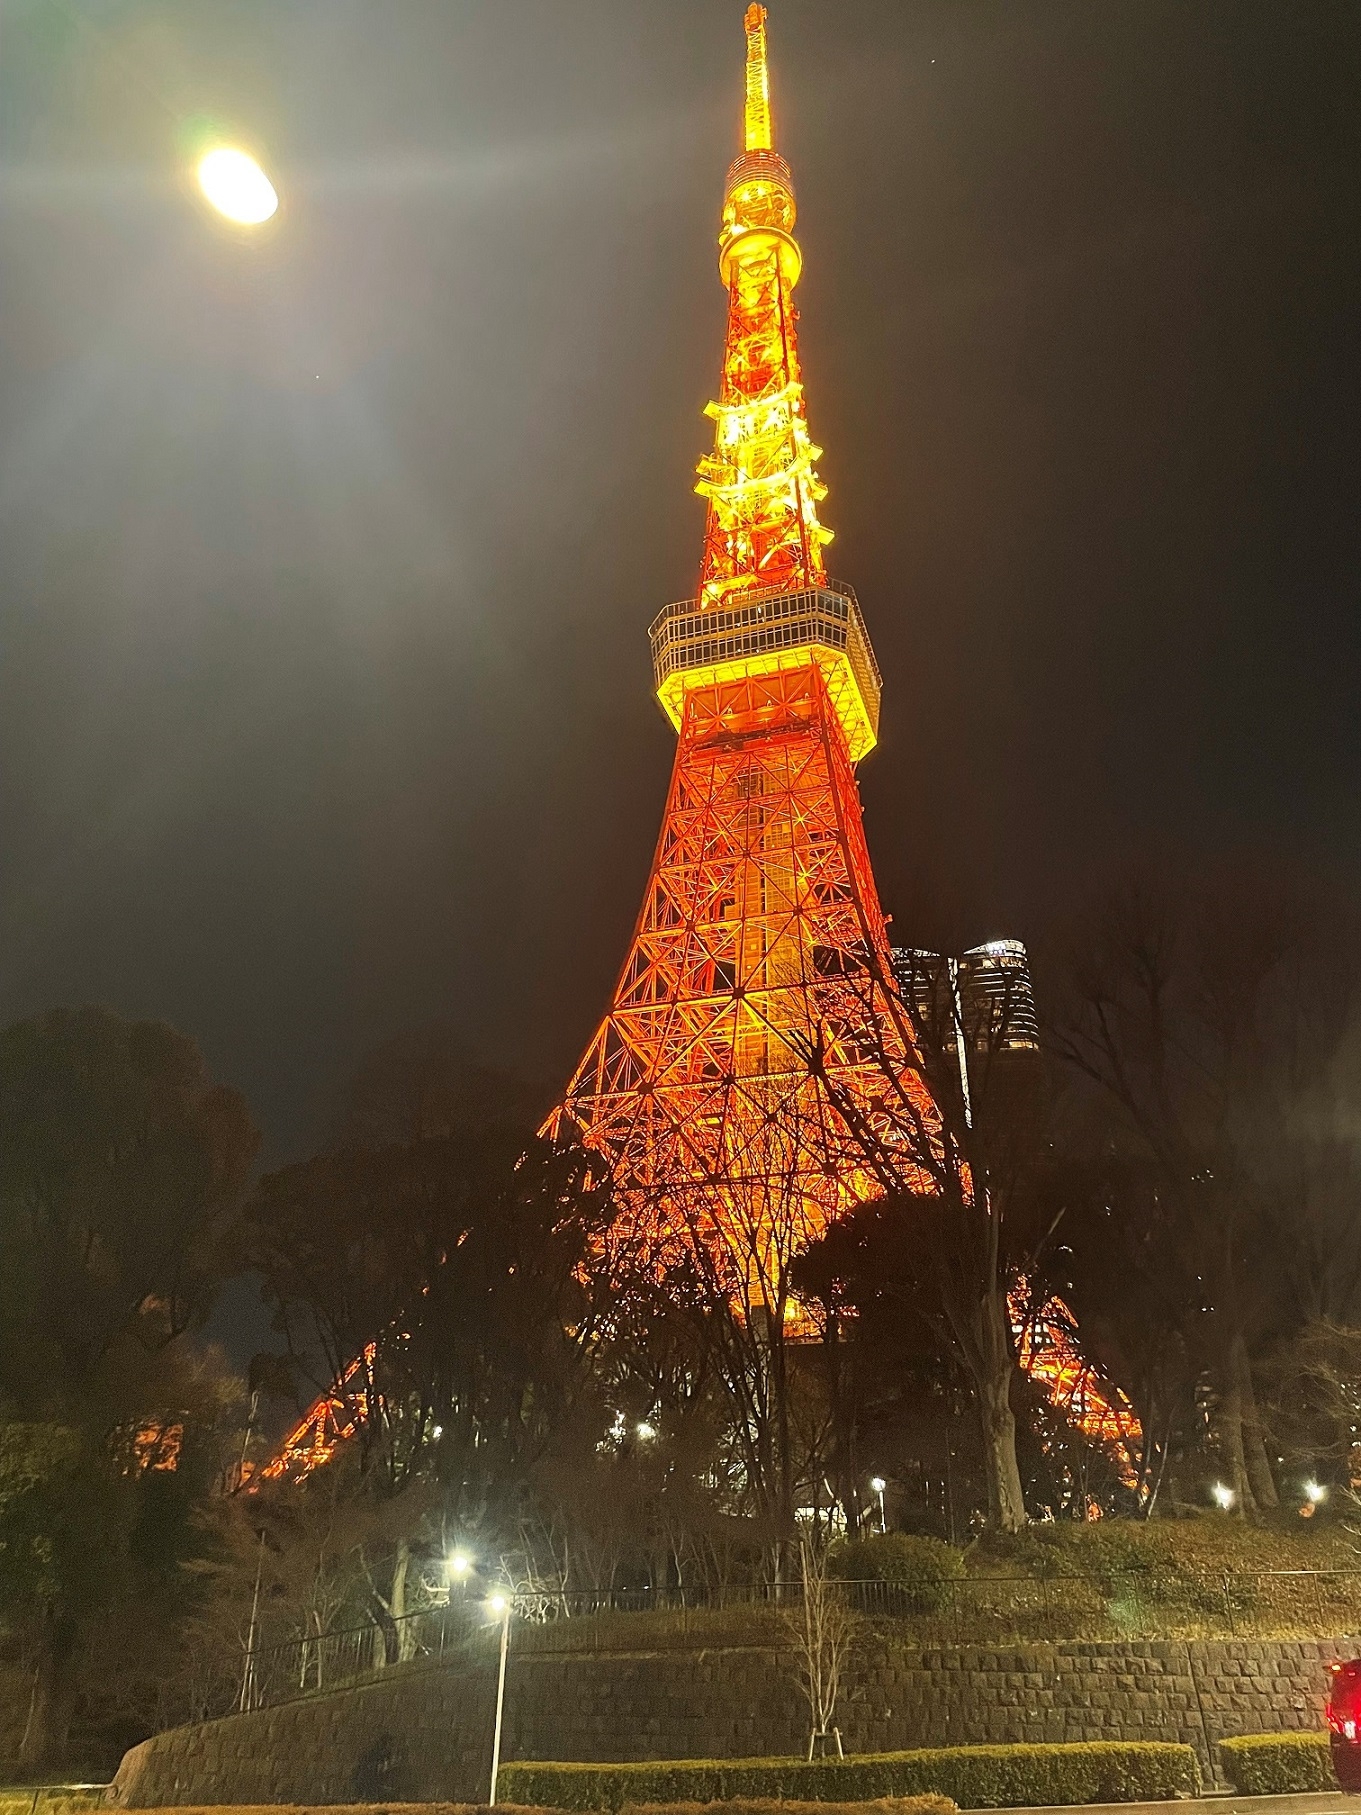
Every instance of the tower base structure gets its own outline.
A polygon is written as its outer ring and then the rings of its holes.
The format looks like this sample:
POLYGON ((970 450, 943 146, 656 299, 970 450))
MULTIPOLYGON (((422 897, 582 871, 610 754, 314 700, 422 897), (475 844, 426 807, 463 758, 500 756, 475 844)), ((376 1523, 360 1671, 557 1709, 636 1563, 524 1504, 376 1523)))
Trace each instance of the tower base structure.
MULTIPOLYGON (((754 1304, 782 1297, 787 1262, 840 1212, 878 1189, 866 1158, 866 1131, 889 1143, 902 1138, 904 1098, 912 1104, 924 1132, 934 1127, 934 1108, 917 1069, 907 1021, 893 985, 885 923, 873 880, 848 738, 846 693, 862 697, 848 645, 872 664, 852 595, 829 590, 767 599, 737 646, 712 614, 696 610, 683 687, 676 698, 680 735, 666 808, 640 915, 611 1003, 549 1127, 554 1134, 574 1134, 603 1157, 620 1198, 619 1242, 650 1268, 697 1260, 714 1283, 754 1304), (808 640, 801 647, 773 641, 801 627, 808 640)), ((659 692, 664 694, 671 640, 653 628, 659 692)))

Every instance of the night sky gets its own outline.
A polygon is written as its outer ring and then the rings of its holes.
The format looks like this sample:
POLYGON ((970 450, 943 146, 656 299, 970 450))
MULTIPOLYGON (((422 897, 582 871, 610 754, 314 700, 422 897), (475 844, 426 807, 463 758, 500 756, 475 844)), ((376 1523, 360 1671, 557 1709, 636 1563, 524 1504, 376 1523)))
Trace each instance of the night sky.
MULTIPOLYGON (((674 742, 649 692, 648 621, 694 587, 703 518, 691 471, 707 444, 724 317, 714 251, 724 169, 738 145, 742 0, 4 0, 0 19, 0 1015, 93 999, 182 1026, 250 1100, 274 1160, 307 1151, 358 1056, 404 1025, 452 1018, 474 1056, 561 1081, 602 1010, 640 900, 674 742), (276 230, 248 240, 209 221, 183 178, 194 121, 208 115, 262 150, 286 200, 276 230)), ((830 571, 857 588, 885 676, 883 741, 861 770, 871 849, 899 939, 1038 937, 1107 862, 1132 850, 1262 851, 1361 881, 1359 345, 1361 341, 1361 12, 1353 1, 774 0, 770 22, 778 143, 794 164, 806 265, 799 296, 811 429, 824 448, 830 571)))

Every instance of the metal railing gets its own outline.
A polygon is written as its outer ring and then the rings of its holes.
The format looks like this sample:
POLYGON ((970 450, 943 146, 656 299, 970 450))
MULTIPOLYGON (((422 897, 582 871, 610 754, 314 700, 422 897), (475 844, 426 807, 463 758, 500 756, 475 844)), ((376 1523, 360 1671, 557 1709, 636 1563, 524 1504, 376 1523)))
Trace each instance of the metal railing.
MULTIPOLYGON (((940 1581, 860 1581, 836 1583, 836 1591, 883 1636, 921 1648, 1095 1640, 1336 1636, 1361 1630, 1361 1570, 1205 1572, 1132 1570, 1085 1576, 963 1577, 940 1581)), ((786 1643, 785 1616, 801 1606, 802 1587, 792 1584, 519 1591, 514 1596, 513 1652, 544 1655, 691 1648, 698 1644, 766 1646, 786 1643)), ((340 1628, 223 1658, 179 1719, 200 1720, 266 1706, 365 1680, 392 1668, 455 1658, 471 1663, 494 1653, 497 1628, 476 1598, 454 1599, 393 1621, 340 1628)))
POLYGON ((826 648, 847 656, 872 730, 877 729, 882 680, 853 589, 841 582, 827 581, 823 586, 790 592, 778 590, 737 594, 723 605, 703 607, 694 599, 669 605, 655 617, 649 631, 656 689, 662 691, 673 674, 735 661, 757 658, 793 648, 826 648))

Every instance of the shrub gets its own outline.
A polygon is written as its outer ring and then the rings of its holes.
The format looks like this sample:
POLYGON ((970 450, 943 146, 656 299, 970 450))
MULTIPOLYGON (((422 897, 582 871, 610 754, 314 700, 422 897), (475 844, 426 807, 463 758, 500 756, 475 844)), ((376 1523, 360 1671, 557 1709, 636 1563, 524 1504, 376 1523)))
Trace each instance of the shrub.
POLYGON ((1029 1744, 965 1747, 857 1756, 844 1760, 761 1759, 612 1764, 514 1763, 502 1767, 501 1784, 517 1802, 573 1810, 621 1811, 624 1805, 755 1801, 846 1803, 934 1794, 950 1798, 964 1808, 1031 1806, 1165 1799, 1200 1793, 1200 1771, 1190 1746, 1157 1742, 1093 1742, 1081 1744, 1029 1744))
POLYGON ((103 1787, 57 1786, 29 1784, 27 1787, 0 1788, 0 1815, 51 1815, 75 1815, 79 1811, 96 1809, 104 1802, 103 1787))
POLYGON ((1338 1790, 1331 1759, 1328 1733, 1313 1731, 1239 1736, 1218 1742, 1220 1758, 1226 1776, 1240 1794, 1259 1795, 1338 1790))
POLYGON ((829 1550, 829 1565, 834 1575, 847 1580, 881 1580, 907 1582, 953 1580, 964 1574, 964 1554, 938 1538, 900 1533, 886 1533, 836 1540, 829 1550))
POLYGON ((878 1799, 871 1802, 840 1803, 734 1799, 720 1804, 687 1803, 625 1804, 620 1815, 958 1815, 958 1807, 951 1799, 938 1795, 878 1799))
POLYGON ((940 1539, 899 1533, 888 1533, 840 1540, 831 1547, 828 1557, 829 1572, 842 1580, 888 1582, 906 1591, 907 1608, 896 1606, 904 1597, 894 1596, 895 1611, 937 1613, 945 1599, 947 1584, 963 1576, 965 1569, 963 1554, 940 1539))
POLYGON ((1090 1523, 1066 1521, 1030 1526, 1017 1533, 988 1532, 975 1547, 977 1556, 1012 1572, 1040 1577, 1087 1576, 1099 1578, 1109 1587, 1125 1578, 1176 1567, 1176 1557, 1164 1526, 1114 1519, 1090 1523))

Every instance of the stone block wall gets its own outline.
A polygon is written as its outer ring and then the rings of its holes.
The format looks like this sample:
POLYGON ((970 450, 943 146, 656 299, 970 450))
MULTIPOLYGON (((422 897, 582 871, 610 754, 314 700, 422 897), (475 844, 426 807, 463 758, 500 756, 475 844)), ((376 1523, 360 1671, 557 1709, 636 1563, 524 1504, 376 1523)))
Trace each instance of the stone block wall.
MULTIPOLYGON (((1035 1644, 1003 1648, 918 1649, 877 1642, 857 1658, 838 1717, 849 1752, 993 1742, 1155 1738, 1192 1744, 1211 1780, 1217 1739, 1244 1732, 1320 1727, 1328 1661, 1356 1650, 1349 1641, 1223 1641, 1035 1644)), ((491 1663, 446 1662, 404 1667, 353 1687, 158 1735, 126 1754, 112 1794, 126 1805, 486 1799, 495 1687, 491 1663)), ((790 1657, 766 1648, 510 1656, 502 1758, 596 1761, 795 1754, 806 1744, 807 1720, 790 1657)))

